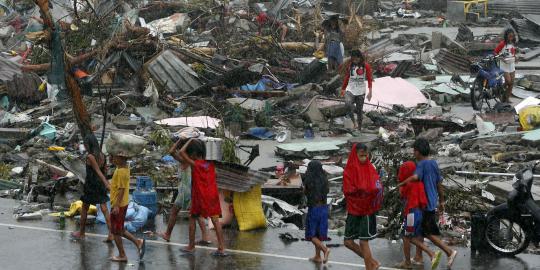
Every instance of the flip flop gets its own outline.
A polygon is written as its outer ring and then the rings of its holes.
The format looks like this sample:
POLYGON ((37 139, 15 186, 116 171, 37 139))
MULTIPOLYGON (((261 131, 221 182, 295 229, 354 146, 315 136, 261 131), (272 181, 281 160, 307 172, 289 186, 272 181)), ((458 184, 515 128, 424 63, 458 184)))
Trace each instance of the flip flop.
POLYGON ((146 249, 146 239, 143 238, 143 242, 141 248, 139 250, 139 258, 141 261, 144 257, 146 249))
POLYGON ((448 259, 448 268, 452 268, 451 267, 456 257, 458 252, 456 251, 458 250, 454 250, 451 255, 448 259))
POLYGON ((328 247, 327 252, 324 253, 324 255, 323 264, 327 264, 329 260, 330 250, 328 247))
POLYGON ((184 254, 181 255, 194 255, 194 250, 188 250, 184 248, 184 249, 179 250, 184 254))
POLYGON ((418 261, 413 259, 412 262, 413 265, 418 266, 423 266, 424 264, 424 262, 422 261, 418 261))
POLYGON ((403 261, 399 263, 394 266, 395 268, 402 269, 413 269, 413 267, 412 263, 410 264, 408 264, 404 261, 403 261))
POLYGON ((109 259, 114 262, 126 263, 128 262, 127 258, 125 259, 120 259, 116 256, 114 256, 110 258, 109 259))
POLYGON ((224 252, 222 252, 215 250, 217 251, 212 252, 212 254, 211 255, 215 257, 227 257, 230 255, 224 252))
POLYGON ((167 238, 165 237, 165 233, 158 233, 159 238, 160 237, 167 242, 170 242, 170 235, 169 238, 167 238))
POLYGON ((439 264, 441 259, 442 253, 441 251, 437 251, 435 254, 435 255, 431 262, 431 268, 432 270, 437 269, 437 268, 439 264))
POLYGON ((70 235, 70 237, 74 240, 81 241, 79 240, 84 240, 85 238, 86 237, 81 237, 80 234, 75 233, 77 232, 72 232, 70 235))

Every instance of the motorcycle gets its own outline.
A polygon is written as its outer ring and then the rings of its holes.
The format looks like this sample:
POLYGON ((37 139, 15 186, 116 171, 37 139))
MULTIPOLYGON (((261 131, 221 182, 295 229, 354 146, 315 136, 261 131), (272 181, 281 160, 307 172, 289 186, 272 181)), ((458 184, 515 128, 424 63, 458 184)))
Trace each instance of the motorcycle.
POLYGON ((531 191, 534 176, 533 171, 540 162, 539 160, 532 167, 526 168, 518 172, 514 177, 513 190, 508 194, 507 202, 499 205, 490 210, 486 216, 485 237, 486 245, 491 249, 497 253, 512 256, 520 253, 526 249, 531 242, 538 247, 540 240, 540 208, 533 199, 531 191))
POLYGON ((490 55, 471 65, 471 77, 476 77, 470 88, 470 92, 471 104, 474 110, 481 111, 484 103, 491 109, 490 100, 494 99, 496 102, 500 102, 505 92, 504 77, 504 72, 499 67, 498 60, 502 55, 490 55))

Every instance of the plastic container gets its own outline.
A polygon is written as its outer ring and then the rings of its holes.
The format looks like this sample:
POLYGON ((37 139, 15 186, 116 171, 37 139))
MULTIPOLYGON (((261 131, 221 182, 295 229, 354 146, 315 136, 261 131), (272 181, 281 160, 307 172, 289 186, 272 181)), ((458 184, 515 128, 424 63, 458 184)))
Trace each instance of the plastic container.
POLYGON ((157 213, 158 208, 157 199, 157 192, 154 190, 135 190, 132 194, 132 198, 134 202, 149 209, 151 213, 150 213, 149 217, 154 218, 157 213))
POLYGON ((153 188, 153 184, 151 178, 148 176, 137 176, 136 179, 136 189, 139 190, 152 190, 153 188))

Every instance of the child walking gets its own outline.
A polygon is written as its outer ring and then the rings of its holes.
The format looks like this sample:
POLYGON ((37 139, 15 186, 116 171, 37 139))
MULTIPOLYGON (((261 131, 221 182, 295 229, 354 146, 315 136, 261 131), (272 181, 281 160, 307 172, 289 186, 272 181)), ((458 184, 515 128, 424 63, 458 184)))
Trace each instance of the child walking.
POLYGON ((206 152, 205 145, 200 141, 192 138, 180 149, 180 155, 183 161, 191 166, 192 176, 192 182, 191 203, 189 223, 189 245, 183 251, 187 254, 193 254, 195 247, 195 239, 196 221, 199 217, 210 218, 214 226, 218 242, 218 249, 211 255, 218 256, 227 256, 224 250, 224 241, 222 229, 219 219, 221 215, 221 210, 218 190, 216 180, 215 168, 213 163, 205 160, 206 152), (193 150, 192 156, 188 155, 187 150, 193 143, 193 150))
POLYGON ((368 241, 375 239, 377 235, 376 218, 375 213, 380 209, 383 195, 383 188, 376 170, 374 166, 370 161, 368 153, 368 147, 362 143, 353 145, 343 176, 343 192, 345 196, 347 213, 348 213, 345 230, 345 246, 364 259, 367 270, 375 270, 380 268, 380 263, 373 258, 368 241), (355 243, 359 238, 360 244, 355 243))
POLYGON ((110 184, 105 176, 107 170, 106 157, 102 152, 98 142, 94 135, 90 134, 85 137, 84 142, 85 149, 87 150, 88 154, 86 158, 86 173, 85 182, 83 188, 83 194, 80 199, 83 203, 80 218, 80 228, 78 232, 73 232, 71 235, 73 239, 81 240, 85 238, 85 230, 88 211, 90 205, 94 205, 99 204, 102 212, 104 215, 109 232, 107 239, 103 242, 112 243, 113 239, 113 236, 111 232, 111 225, 109 212, 107 208, 107 203, 109 200, 107 193, 110 188, 110 184))
POLYGON ((420 181, 424 184, 424 189, 427 199, 427 206, 422 213, 422 222, 421 226, 423 235, 438 247, 445 252, 448 257, 448 268, 451 267, 457 255, 457 250, 453 250, 448 246, 439 238, 440 234, 437 222, 437 206, 439 206, 438 210, 442 213, 444 212, 444 193, 441 174, 437 162, 429 158, 430 152, 430 146, 428 141, 424 138, 420 138, 415 141, 413 146, 414 150, 414 155, 418 162, 414 175, 410 176, 398 185, 399 188, 406 185, 410 182, 416 182, 420 181))
MULTIPOLYGON (((173 158, 179 162, 179 173, 178 175, 179 179, 178 194, 177 196, 169 217, 168 224, 166 232, 158 233, 165 241, 169 242, 173 230, 176 223, 177 214, 181 210, 186 210, 190 209, 191 201, 191 190, 192 186, 191 173, 191 168, 189 164, 183 161, 183 160, 179 153, 180 148, 187 142, 187 139, 181 138, 170 148, 169 152, 173 157, 173 158)), ((202 240, 196 243, 202 245, 207 245, 211 244, 208 238, 208 234, 204 218, 198 217, 197 221, 202 233, 202 240)), ((192 153, 191 148, 188 148, 187 152, 190 156, 192 153)))
POLYGON ((140 239, 136 238, 130 233, 124 230, 124 223, 129 201, 129 189, 130 171, 128 166, 126 157, 118 156, 112 156, 112 162, 116 167, 111 184, 111 221, 112 233, 114 236, 114 240, 119 252, 119 256, 113 256, 110 260, 117 262, 127 262, 128 260, 123 246, 122 237, 124 237, 134 243, 138 249, 139 259, 143 259, 145 253, 146 243, 145 239, 140 239))
MULTIPOLYGON (((413 265, 423 265, 422 259, 422 251, 426 252, 430 257, 431 261, 431 269, 436 269, 439 263, 442 254, 440 251, 434 252, 429 249, 423 242, 423 237, 421 228, 422 218, 422 213, 427 205, 427 199, 424 190, 424 184, 419 181, 415 182, 410 182, 400 188, 400 192, 404 207, 403 214, 404 219, 403 224, 404 231, 403 236, 403 249, 405 260, 398 264, 395 268, 406 269, 412 269, 413 265), (411 243, 416 246, 416 256, 412 264, 410 256, 411 243)), ((407 161, 399 167, 398 178, 399 182, 402 182, 414 174, 416 167, 415 163, 411 161, 407 161)))
POLYGON ((306 220, 305 239, 312 242, 315 247, 315 256, 309 260, 318 263, 327 264, 331 250, 320 242, 330 240, 327 236, 328 230, 328 215, 327 196, 329 192, 329 186, 327 178, 320 161, 314 161, 309 162, 306 173, 302 178, 304 188, 304 192, 307 198, 308 212, 306 220), (321 252, 323 253, 323 257, 321 259, 321 252))

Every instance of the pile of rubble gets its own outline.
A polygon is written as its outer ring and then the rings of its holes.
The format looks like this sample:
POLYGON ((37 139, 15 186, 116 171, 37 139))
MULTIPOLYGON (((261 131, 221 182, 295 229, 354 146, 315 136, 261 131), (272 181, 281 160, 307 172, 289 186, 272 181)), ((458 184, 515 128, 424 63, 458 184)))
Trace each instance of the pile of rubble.
POLYGON ((395 237, 399 231, 400 202, 395 188, 397 167, 404 161, 412 158, 411 146, 415 137, 425 137, 431 142, 448 188, 448 217, 445 221, 455 239, 466 239, 470 230, 470 213, 485 211, 492 205, 503 200, 511 187, 507 177, 540 156, 535 149, 540 139, 537 120, 530 120, 526 130, 519 120, 522 109, 539 106, 540 77, 523 71, 540 68, 536 17, 529 14, 510 20, 497 15, 470 22, 443 17, 443 9, 433 1, 418 1, 412 6, 396 1, 365 1, 374 5, 359 5, 357 0, 332 6, 314 0, 265 3, 239 0, 223 2, 210 0, 186 1, 59 1, 0 1, 0 184, 1 196, 66 206, 77 199, 84 173, 80 135, 91 131, 102 141, 114 132, 135 134, 148 139, 145 155, 132 160, 132 176, 151 176, 161 197, 161 204, 166 207, 176 186, 176 166, 167 152, 179 130, 187 127, 205 133, 210 159, 218 162, 218 185, 223 191, 244 192, 262 183, 263 201, 270 224, 277 226, 292 223, 302 229, 303 199, 300 176, 311 159, 322 160, 331 183, 330 204, 332 208, 331 229, 343 229, 345 216, 341 180, 346 157, 352 142, 368 143, 373 150, 373 160, 384 179, 387 194, 379 225, 388 236, 395 237), (363 107, 367 117, 361 133, 353 129, 343 98, 339 96, 343 78, 340 73, 327 72, 326 58, 314 57, 321 42, 321 23, 333 14, 340 14, 345 34, 345 50, 361 47, 374 69, 373 98, 363 107), (476 75, 470 75, 470 65, 495 49, 504 27, 514 27, 520 39, 521 54, 512 106, 494 106, 492 111, 474 112, 470 105, 470 86, 476 75), (281 41, 281 28, 261 27, 256 17, 264 12, 278 19, 289 31, 281 41), (264 165, 255 166, 251 163, 260 155, 264 165))

